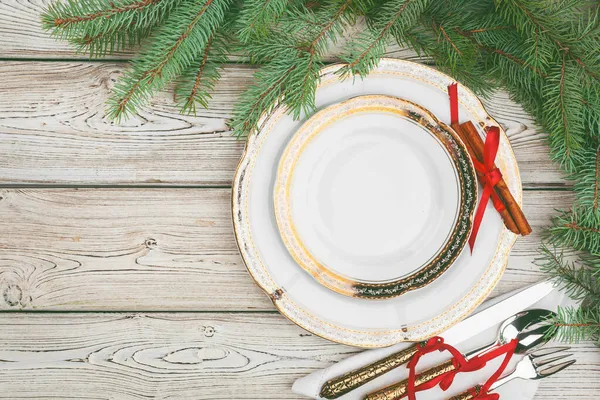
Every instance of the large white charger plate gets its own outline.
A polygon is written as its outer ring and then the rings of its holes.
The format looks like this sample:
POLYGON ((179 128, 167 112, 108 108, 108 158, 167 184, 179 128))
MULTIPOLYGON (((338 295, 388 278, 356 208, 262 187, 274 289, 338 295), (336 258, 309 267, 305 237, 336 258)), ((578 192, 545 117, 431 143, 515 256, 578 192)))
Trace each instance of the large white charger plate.
MULTIPOLYGON (((506 266, 509 252, 517 236, 506 229, 493 206, 489 204, 472 254, 466 249, 458 258, 453 266, 441 277, 425 287, 388 300, 372 301, 340 295, 321 285, 295 263, 282 242, 275 221, 272 197, 278 162, 283 150, 293 135, 306 119, 306 115, 295 121, 282 106, 262 118, 261 128, 249 135, 246 147, 234 179, 232 206, 235 235, 243 259, 253 279, 268 294, 279 311, 296 324, 317 335, 338 342, 361 347, 384 347, 398 342, 423 340, 447 329, 469 315, 492 291, 500 279, 506 266)), ((447 87, 454 79, 427 66, 399 60, 383 59, 368 77, 342 80, 337 72, 343 65, 333 65, 323 69, 316 95, 316 105, 319 109, 359 95, 380 94, 402 97, 427 109, 443 121, 450 121, 447 87)), ((513 195, 521 204, 522 190, 517 163, 505 133, 502 129, 501 143, 496 161, 513 195)), ((459 110, 461 121, 473 120, 482 134, 484 125, 499 126, 486 112, 478 98, 466 88, 459 85, 459 110)))
POLYGON ((425 286, 441 276, 458 257, 468 240, 477 198, 477 180, 467 149, 454 131, 422 107, 401 98, 384 95, 362 95, 327 107, 313 115, 296 133, 286 147, 279 163, 274 192, 275 215, 283 242, 296 262, 322 284, 340 294, 374 300, 388 299, 425 286))

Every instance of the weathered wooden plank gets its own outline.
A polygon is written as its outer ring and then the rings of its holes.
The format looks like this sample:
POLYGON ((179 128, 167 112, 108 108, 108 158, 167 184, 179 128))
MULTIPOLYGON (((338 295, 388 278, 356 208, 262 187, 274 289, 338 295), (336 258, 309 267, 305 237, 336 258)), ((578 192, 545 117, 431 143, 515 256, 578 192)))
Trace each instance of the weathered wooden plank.
MULTIPOLYGON (((4 40, 0 42, 0 58, 66 59, 89 59, 89 55, 76 52, 73 47, 66 42, 54 39, 50 34, 42 30, 40 15, 53 0, 0 0, 0 36, 4 40)), ((386 52, 387 56, 415 60, 420 59, 414 51, 401 48, 395 44, 391 44, 386 52)), ((110 55, 105 58, 126 60, 134 57, 138 49, 134 48, 110 55)), ((345 43, 341 42, 332 46, 327 61, 335 61, 336 57, 343 48, 345 43)), ((355 27, 347 32, 348 37, 354 34, 360 27, 355 27)), ((241 59, 241 57, 233 55, 232 59, 241 59)))
MULTIPOLYGON (((51 63, 29 62, 0 62, 0 184, 105 185, 229 185, 244 145, 243 141, 231 137, 227 124, 237 97, 251 81, 254 69, 243 65, 231 65, 227 67, 208 110, 201 110, 196 117, 180 115, 169 92, 160 93, 139 116, 118 126, 105 118, 102 110, 111 86, 124 67, 122 63, 60 62, 51 63)), ((549 160, 543 134, 539 134, 526 114, 502 93, 487 102, 488 109, 507 126, 521 170, 525 188, 565 185, 557 168, 549 160)))
MULTIPOLYGON (((273 310, 273 306, 250 279, 238 254, 231 227, 230 204, 230 190, 223 189, 1 189, 0 197, 0 309, 71 310, 273 310)), ((570 192, 526 191, 525 196, 525 210, 535 231, 531 236, 519 239, 511 257, 508 270, 495 294, 502 293, 541 279, 542 275, 532 263, 539 245, 540 233, 556 207, 568 207, 572 200, 570 192)))
MULTIPOLYGON (((355 353, 356 349, 332 343, 309 334, 275 314, 196 314, 192 313, 146 314, 15 314, 3 314, 0 327, 0 399, 58 398, 63 399, 201 399, 205 400, 228 399, 302 399, 290 391, 295 379, 355 353)), ((542 382, 536 399, 596 399, 600 384, 597 375, 600 371, 600 360, 596 349, 590 342, 574 346, 576 365, 542 382)))

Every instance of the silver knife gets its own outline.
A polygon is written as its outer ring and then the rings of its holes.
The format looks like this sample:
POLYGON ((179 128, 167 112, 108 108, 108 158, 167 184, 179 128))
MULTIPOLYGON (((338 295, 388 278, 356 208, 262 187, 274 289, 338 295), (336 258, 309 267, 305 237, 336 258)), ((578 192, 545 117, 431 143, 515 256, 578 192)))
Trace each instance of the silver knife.
MULTIPOLYGON (((518 312, 532 305, 550 293, 554 286, 551 281, 545 280, 524 289, 468 317, 440 335, 447 344, 454 345, 476 335, 501 322, 518 312)), ((367 365, 325 382, 320 391, 320 397, 328 399, 335 399, 365 384, 397 367, 402 365, 409 361, 422 345, 422 343, 418 343, 373 363, 367 365)))

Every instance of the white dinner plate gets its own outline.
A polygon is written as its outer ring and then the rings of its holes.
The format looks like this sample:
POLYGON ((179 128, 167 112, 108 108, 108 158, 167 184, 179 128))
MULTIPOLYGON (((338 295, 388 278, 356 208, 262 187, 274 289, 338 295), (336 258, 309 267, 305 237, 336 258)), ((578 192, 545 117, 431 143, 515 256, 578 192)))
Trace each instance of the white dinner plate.
POLYGON ((477 193, 476 177, 466 148, 453 130, 417 104, 396 97, 380 95, 368 95, 355 97, 330 106, 314 114, 294 135, 284 151, 279 164, 274 193, 275 215, 284 244, 297 263, 325 286, 343 295, 379 300, 401 295, 429 284, 449 268, 466 244, 471 228, 477 193))
MULTIPOLYGON (((282 106, 262 118, 260 129, 250 134, 234 179, 232 206, 235 235, 243 259, 252 277, 269 296, 281 313, 297 324, 315 334, 337 342, 364 347, 383 347, 402 341, 414 341, 423 340, 447 329, 467 316, 490 294, 501 277, 507 262, 509 252, 517 236, 506 229, 492 205, 488 204, 473 254, 466 247, 449 270, 429 285, 388 300, 373 301, 341 295, 323 286, 296 264, 282 242, 274 216, 273 193, 278 163, 284 149, 293 135, 306 120, 306 115, 295 121, 282 106)), ((381 94, 401 97, 424 107, 442 121, 449 122, 450 117, 447 87, 454 79, 436 70, 419 64, 384 58, 368 77, 342 80, 337 72, 343 66, 333 65, 323 69, 316 95, 316 107, 320 109, 359 95, 381 94)), ((471 120, 483 134, 484 125, 499 126, 486 112, 477 97, 465 87, 458 85, 460 122, 471 120)), ((521 183, 515 158, 503 129, 497 163, 511 191, 520 204, 522 195, 521 183)))

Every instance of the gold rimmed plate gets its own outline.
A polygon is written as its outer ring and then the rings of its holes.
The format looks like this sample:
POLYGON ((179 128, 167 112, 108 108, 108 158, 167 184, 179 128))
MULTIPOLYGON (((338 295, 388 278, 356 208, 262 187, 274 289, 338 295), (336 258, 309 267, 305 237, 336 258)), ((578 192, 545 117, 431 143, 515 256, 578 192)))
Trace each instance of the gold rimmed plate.
POLYGON ((284 244, 297 263, 323 285, 341 294, 368 299, 384 299, 398 296, 431 283, 449 268, 465 246, 470 232, 477 194, 475 175, 466 150, 454 131, 426 110, 415 103, 391 96, 370 95, 356 97, 325 108, 308 119, 290 140, 280 159, 274 191, 274 207, 276 219, 284 244))
MULTIPOLYGON (((434 281, 419 290, 410 291, 400 296, 374 301, 342 295, 322 285, 302 269, 290 255, 281 238, 275 218, 273 206, 273 192, 280 158, 292 137, 310 116, 301 116, 299 120, 293 118, 284 107, 279 107, 262 117, 261 128, 249 135, 245 151, 238 166, 233 185, 232 213, 236 240, 243 260, 251 276, 270 298, 281 313, 295 323, 315 334, 337 342, 364 347, 383 347, 402 341, 414 341, 423 340, 446 330, 472 312, 491 292, 501 277, 507 262, 509 252, 517 236, 505 229, 502 221, 491 205, 485 214, 474 251, 462 251, 451 268, 434 281)), ((361 95, 383 95, 398 96, 428 109, 442 121, 450 120, 447 87, 454 80, 445 74, 423 65, 399 60, 383 59, 365 79, 341 79, 339 72, 343 65, 333 65, 323 69, 315 100, 317 110, 361 95)), ((499 126, 487 113, 475 95, 464 86, 459 85, 458 97, 461 122, 472 120, 483 136, 485 125, 499 126)), ((500 147, 496 161, 511 191, 520 204, 522 197, 521 184, 516 161, 507 137, 502 131, 500 147)))

